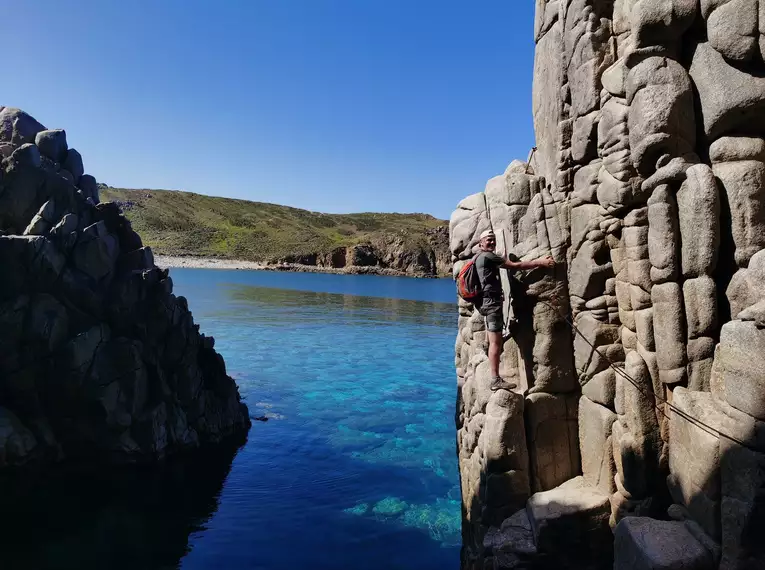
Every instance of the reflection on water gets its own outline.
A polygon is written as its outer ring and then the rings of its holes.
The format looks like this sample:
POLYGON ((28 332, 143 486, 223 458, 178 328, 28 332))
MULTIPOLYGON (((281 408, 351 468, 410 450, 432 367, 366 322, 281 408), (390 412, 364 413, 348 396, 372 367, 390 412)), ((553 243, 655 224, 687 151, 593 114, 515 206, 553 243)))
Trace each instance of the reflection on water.
POLYGON ((445 327, 453 326, 455 321, 453 305, 404 299, 351 295, 347 294, 278 289, 267 287, 239 285, 232 285, 229 293, 233 305, 229 312, 233 318, 237 315, 243 304, 252 304, 255 311, 261 312, 260 318, 266 319, 274 313, 278 313, 279 319, 290 325, 297 321, 305 321, 313 319, 327 319, 327 311, 338 312, 340 317, 344 313, 357 321, 369 321, 382 324, 405 321, 422 325, 445 327))
POLYGON ((146 569, 175 568, 188 550, 189 534, 202 530, 218 506, 218 499, 238 447, 236 443, 230 442, 221 446, 174 458, 156 465, 128 466, 87 470, 82 469, 50 472, 21 480, 5 479, 0 483, 5 491, 0 496, 0 569, 36 569, 146 569))

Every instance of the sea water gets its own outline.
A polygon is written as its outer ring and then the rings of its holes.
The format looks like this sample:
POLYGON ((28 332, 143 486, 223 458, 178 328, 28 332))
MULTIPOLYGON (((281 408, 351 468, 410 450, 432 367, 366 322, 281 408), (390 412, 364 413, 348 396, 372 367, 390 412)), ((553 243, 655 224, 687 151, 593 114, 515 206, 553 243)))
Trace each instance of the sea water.
POLYGON ((452 280, 422 280, 389 277, 215 270, 173 269, 176 294, 186 296, 201 331, 212 336, 253 417, 268 417, 268 422, 254 421, 245 444, 150 466, 57 477, 44 485, 30 485, 20 502, 3 510, 0 532, 6 551, 3 567, 53 568, 312 569, 455 569, 459 567, 460 509, 454 421, 456 383, 452 361, 456 325, 455 292, 452 280))

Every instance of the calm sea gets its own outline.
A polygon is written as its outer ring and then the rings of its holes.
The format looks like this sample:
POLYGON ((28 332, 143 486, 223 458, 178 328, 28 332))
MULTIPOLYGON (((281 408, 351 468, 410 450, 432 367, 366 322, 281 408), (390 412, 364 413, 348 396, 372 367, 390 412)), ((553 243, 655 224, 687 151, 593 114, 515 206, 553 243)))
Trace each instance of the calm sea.
POLYGON ((455 569, 459 567, 460 510, 454 428, 455 388, 453 353, 456 319, 454 286, 452 280, 419 280, 403 278, 267 272, 176 269, 171 272, 177 295, 185 295, 203 333, 212 335, 253 416, 267 416, 269 422, 254 421, 246 443, 167 462, 159 466, 60 475, 16 489, 0 515, 0 564, 9 568, 345 569, 455 569))

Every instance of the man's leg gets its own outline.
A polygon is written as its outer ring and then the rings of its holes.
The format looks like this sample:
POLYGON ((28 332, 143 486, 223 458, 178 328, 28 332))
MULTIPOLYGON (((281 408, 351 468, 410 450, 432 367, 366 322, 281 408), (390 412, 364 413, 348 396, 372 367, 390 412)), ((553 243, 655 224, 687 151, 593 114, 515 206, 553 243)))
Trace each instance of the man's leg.
POLYGON ((503 347, 503 331, 504 325, 502 315, 502 309, 499 305, 497 310, 493 310, 486 314, 487 333, 489 344, 488 354, 492 379, 491 386, 492 391, 503 389, 512 390, 517 386, 502 379, 499 374, 499 369, 500 359, 503 347))
POLYGON ((488 354, 492 378, 495 378, 499 376, 499 366, 502 349, 502 332, 488 332, 487 334, 489 343, 488 354))

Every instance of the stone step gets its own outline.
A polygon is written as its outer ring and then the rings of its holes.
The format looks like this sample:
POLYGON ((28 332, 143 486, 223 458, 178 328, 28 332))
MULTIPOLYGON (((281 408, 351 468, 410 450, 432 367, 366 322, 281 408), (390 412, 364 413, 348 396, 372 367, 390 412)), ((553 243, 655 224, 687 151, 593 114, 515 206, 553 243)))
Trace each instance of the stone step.
POLYGON ((587 485, 580 475, 551 490, 537 493, 527 501, 527 510, 537 550, 541 554, 548 555, 565 564, 559 567, 584 568, 610 568, 613 549, 613 536, 608 523, 611 509, 608 494, 587 485))
POLYGON ((517 512, 503 522, 500 528, 493 527, 489 528, 484 538, 484 556, 493 558, 493 568, 499 570, 518 570, 538 567, 539 558, 534 541, 533 533, 527 512, 523 509, 517 512))
POLYGON ((534 494, 528 501, 525 509, 519 511, 503 522, 500 528, 490 528, 484 538, 484 555, 492 558, 492 567, 496 570, 548 569, 612 569, 613 536, 609 526, 610 506, 608 494, 587 485, 581 476, 566 482, 554 489, 534 494))
POLYGON ((712 553, 700 543, 683 522, 675 521, 662 521, 645 517, 628 517, 621 520, 614 531, 615 541, 614 570, 713 570, 715 565, 712 553))
POLYGON ((603 553, 611 550, 613 536, 608 523, 610 512, 609 496, 604 492, 588 486, 581 476, 570 480, 551 490, 537 493, 531 496, 527 503, 527 511, 532 528, 535 543, 539 552, 553 552, 565 548, 578 548, 583 552, 592 551, 603 553))

